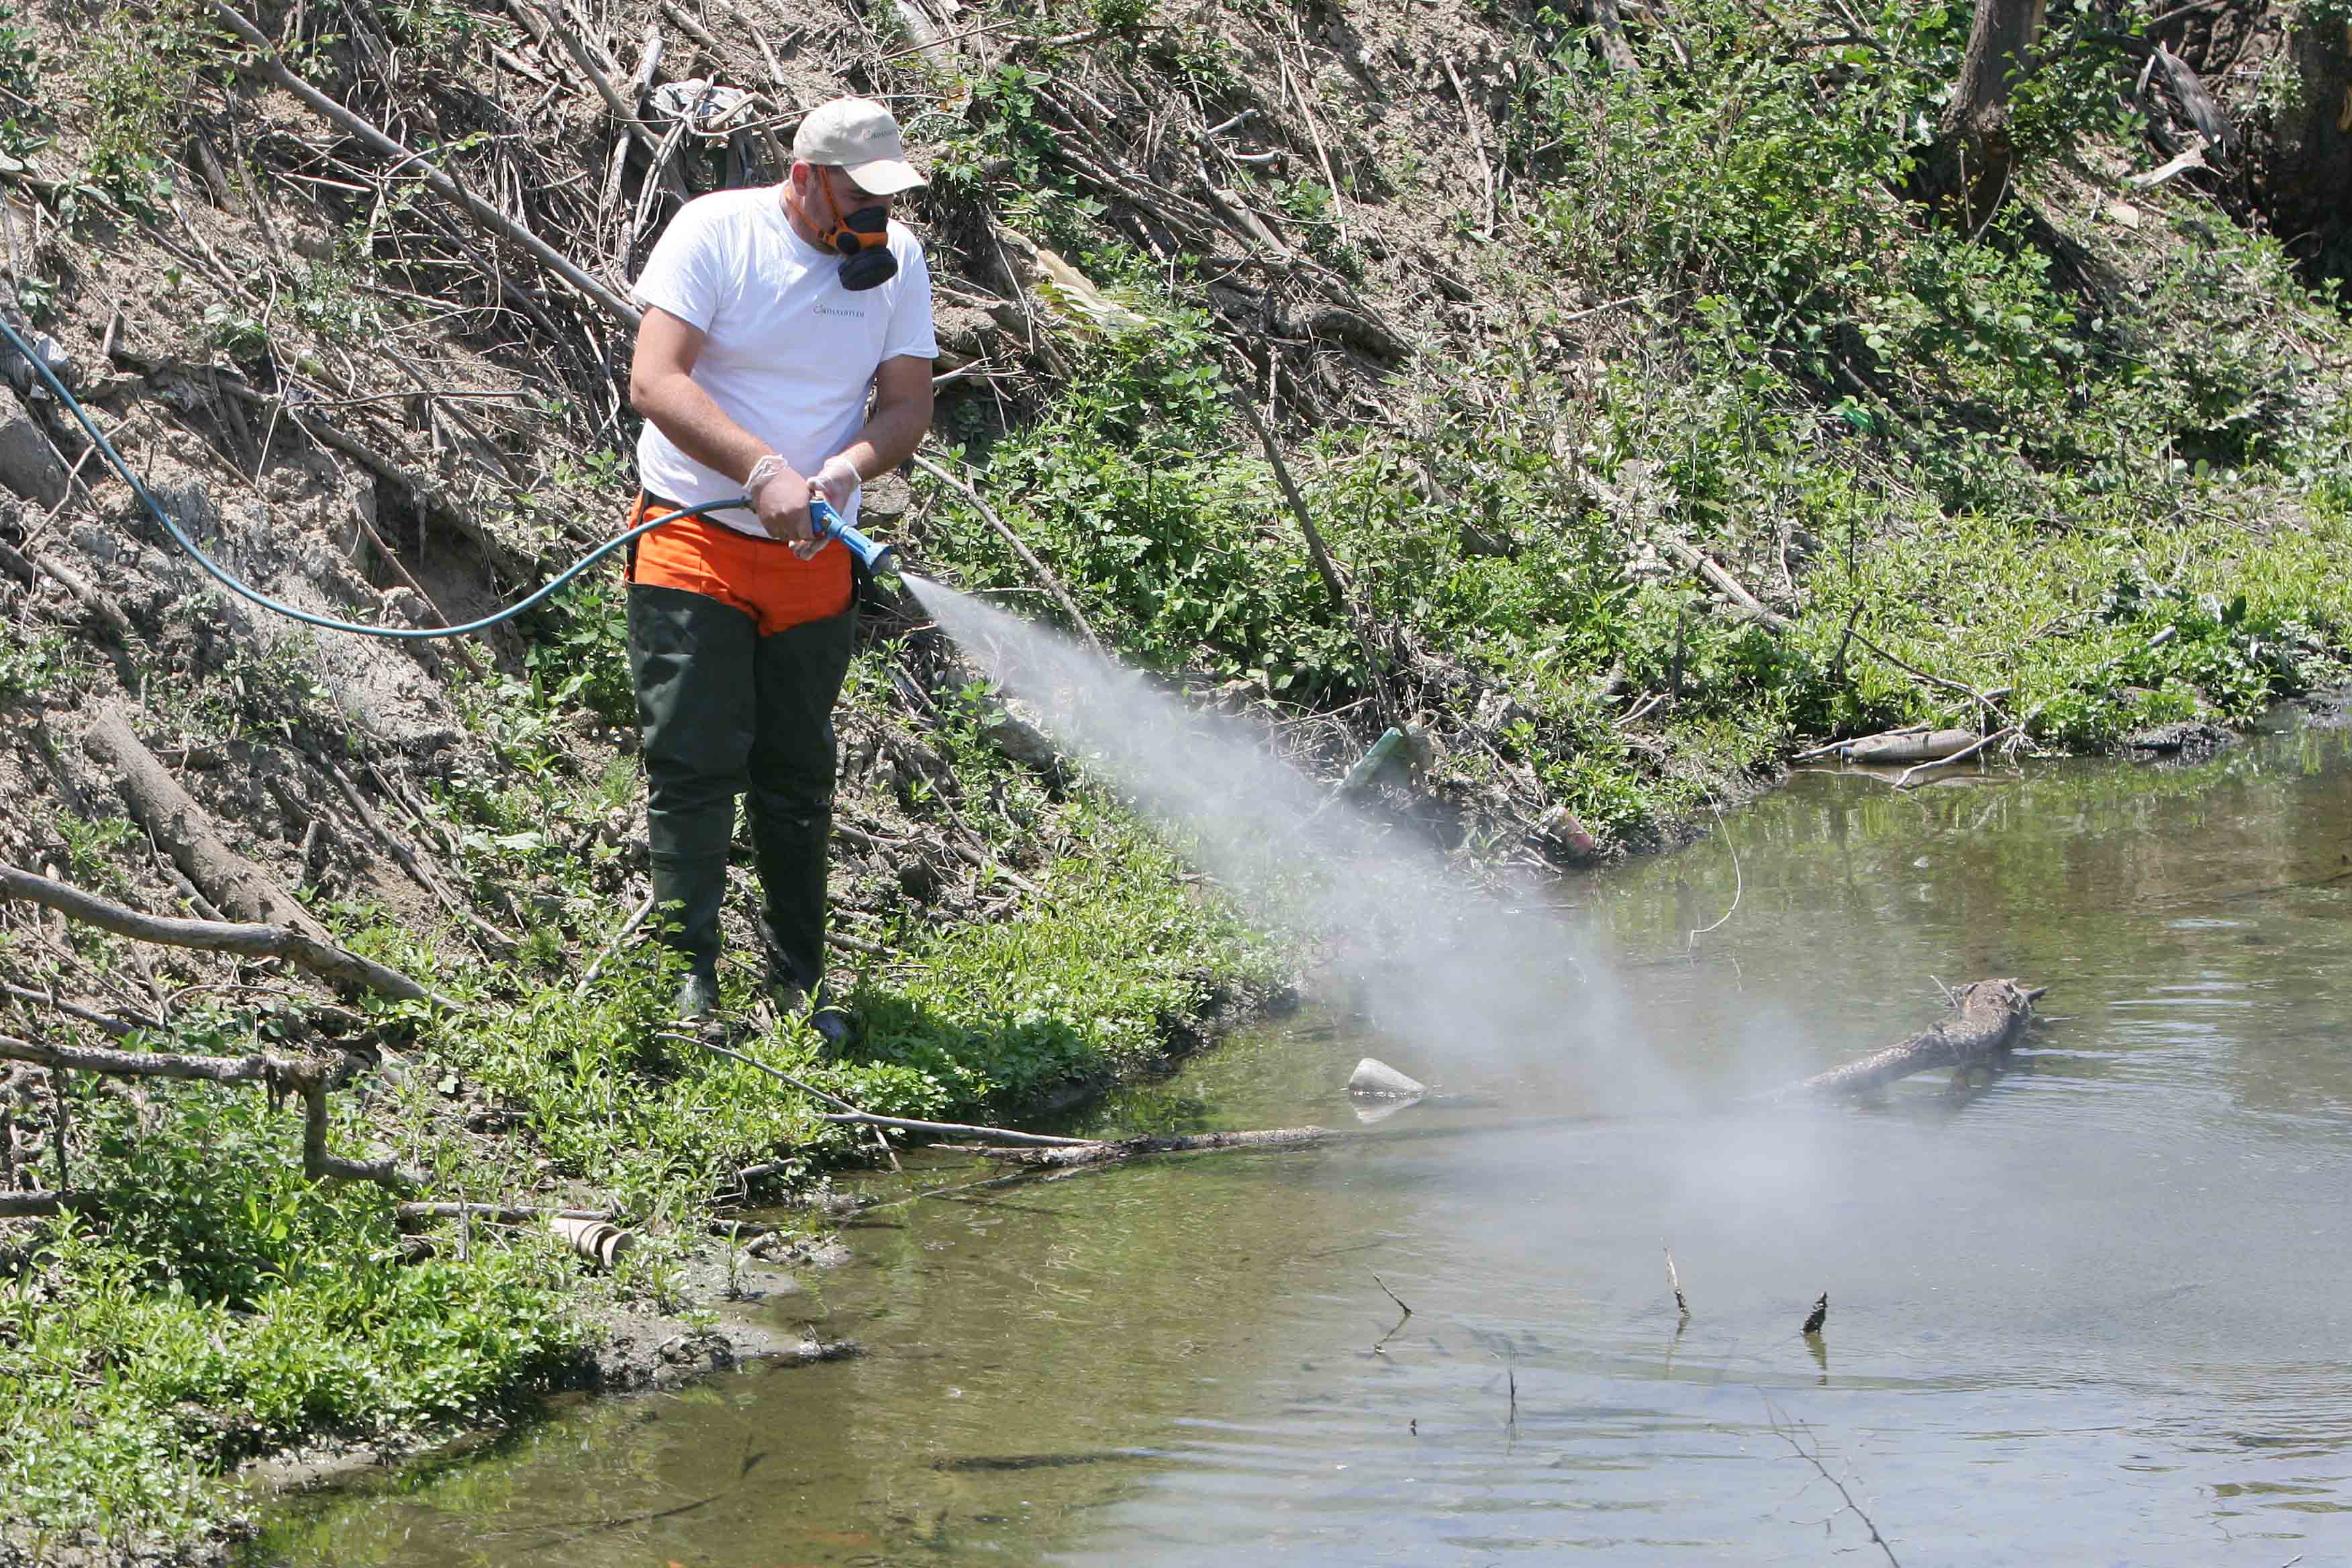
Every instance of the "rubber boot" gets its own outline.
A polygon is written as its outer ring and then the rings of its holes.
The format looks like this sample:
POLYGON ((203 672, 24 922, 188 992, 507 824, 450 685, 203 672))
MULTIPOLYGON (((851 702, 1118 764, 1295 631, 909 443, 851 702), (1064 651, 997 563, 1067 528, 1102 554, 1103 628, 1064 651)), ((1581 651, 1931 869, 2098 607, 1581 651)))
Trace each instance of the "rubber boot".
POLYGON ((811 1022, 835 1046, 845 1043, 852 1027, 846 1015, 825 1007, 822 991, 825 964, 826 893, 837 746, 831 715, 855 645, 855 611, 794 626, 759 639, 757 732, 750 765, 749 809, 756 864, 762 889, 761 930, 769 948, 772 985, 782 994, 797 990, 814 1005, 811 1022))
MULTIPOLYGON (((673 1015, 684 1020, 707 1020, 716 1013, 719 1000, 717 965, 721 947, 719 915, 724 897, 728 866, 725 831, 719 834, 719 854, 712 856, 697 841, 708 839, 707 830, 681 835, 676 819, 649 816, 652 878, 659 939, 686 957, 688 967, 673 1003, 673 1015)), ((732 823, 720 818, 722 830, 732 823)))
POLYGON ((628 596, 629 647, 648 784, 647 828, 654 890, 664 939, 686 956, 689 969, 676 1003, 683 1016, 707 1018, 717 1007, 720 922, 736 795, 745 787, 754 722, 754 668, 758 639, 751 616, 715 599, 678 589, 631 584, 628 596))

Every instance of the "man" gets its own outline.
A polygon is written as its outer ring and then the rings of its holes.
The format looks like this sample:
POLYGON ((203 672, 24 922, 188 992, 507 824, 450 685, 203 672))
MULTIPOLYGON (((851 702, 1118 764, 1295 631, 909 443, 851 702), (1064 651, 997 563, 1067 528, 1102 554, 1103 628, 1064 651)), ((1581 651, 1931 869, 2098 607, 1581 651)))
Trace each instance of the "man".
POLYGON ((809 502, 816 495, 854 521, 862 481, 903 463, 926 433, 932 412, 930 283, 919 242, 887 216, 892 197, 926 184, 906 159, 899 126, 881 104, 848 98, 818 107, 799 126, 788 181, 775 187, 713 193, 688 203, 666 228, 634 289, 644 310, 630 376, 631 403, 646 420, 638 444, 641 518, 742 495, 753 504, 683 521, 644 536, 629 563, 629 648, 648 777, 648 826, 655 900, 689 967, 677 1003, 682 1016, 707 1019, 716 1008, 719 923, 737 795, 747 792, 772 984, 812 999, 812 1022, 836 1045, 850 1032, 847 1016, 822 1006, 827 863, 836 752, 831 713, 852 655, 855 623, 850 552, 814 538, 809 502))

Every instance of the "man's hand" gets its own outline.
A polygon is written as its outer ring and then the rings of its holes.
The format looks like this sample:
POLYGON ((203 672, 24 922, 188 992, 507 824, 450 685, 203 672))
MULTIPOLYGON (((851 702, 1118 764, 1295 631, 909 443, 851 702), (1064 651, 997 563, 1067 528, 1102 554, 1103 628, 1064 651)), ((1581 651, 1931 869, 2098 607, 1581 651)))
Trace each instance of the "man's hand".
POLYGON ((862 476, 857 468, 845 454, 837 454, 826 460, 817 474, 810 482, 812 490, 821 494, 826 501, 837 510, 845 510, 862 486, 862 476))
POLYGON ((837 511, 845 511, 862 487, 862 476, 857 468, 845 454, 837 454, 826 460, 817 474, 809 481, 812 491, 819 494, 837 511))
MULTIPOLYGON (((816 475, 807 482, 811 498, 821 498, 838 513, 844 513, 862 485, 862 477, 855 465, 844 455, 837 454, 826 460, 816 475)), ((812 557, 822 544, 806 549, 794 548, 803 560, 812 557)))
POLYGON ((816 547, 809 509, 810 482, 787 465, 778 462, 751 488, 750 495, 758 521, 771 536, 789 543, 803 560, 814 554, 816 547))

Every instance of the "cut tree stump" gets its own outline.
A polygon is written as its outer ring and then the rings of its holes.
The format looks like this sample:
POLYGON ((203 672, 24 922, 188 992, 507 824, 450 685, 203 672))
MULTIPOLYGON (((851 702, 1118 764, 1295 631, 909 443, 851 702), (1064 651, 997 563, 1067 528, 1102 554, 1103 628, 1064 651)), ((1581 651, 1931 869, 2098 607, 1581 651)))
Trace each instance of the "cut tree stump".
POLYGON ((1979 980, 1954 992, 1955 1012, 1929 1028, 1885 1049, 1808 1079, 1782 1093, 1853 1094, 1869 1091, 1906 1076, 1939 1068, 1962 1067, 1983 1063, 2013 1045, 2031 1019, 2033 1002, 2046 992, 2047 987, 2029 987, 2011 978, 1979 980))

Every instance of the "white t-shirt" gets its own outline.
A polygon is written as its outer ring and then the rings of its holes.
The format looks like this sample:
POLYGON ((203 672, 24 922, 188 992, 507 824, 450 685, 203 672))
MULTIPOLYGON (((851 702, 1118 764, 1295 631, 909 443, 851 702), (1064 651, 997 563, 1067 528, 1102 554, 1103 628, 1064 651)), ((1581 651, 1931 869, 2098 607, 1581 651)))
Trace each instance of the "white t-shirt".
MULTIPOLYGON (((839 280, 840 258, 809 244, 793 230, 783 212, 779 186, 715 192, 687 203, 663 232, 635 286, 635 300, 678 317, 708 335, 691 377, 722 412, 807 476, 847 446, 864 426, 869 391, 881 363, 897 356, 936 359, 929 278, 919 242, 896 221, 888 225, 887 246, 899 263, 897 276, 875 289, 851 292, 839 280)), ((648 419, 637 442, 640 482, 646 491, 685 506, 741 495, 742 485, 683 453, 648 419)), ((707 515, 740 531, 766 537, 748 510, 733 509, 707 515)))

